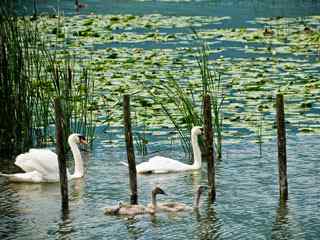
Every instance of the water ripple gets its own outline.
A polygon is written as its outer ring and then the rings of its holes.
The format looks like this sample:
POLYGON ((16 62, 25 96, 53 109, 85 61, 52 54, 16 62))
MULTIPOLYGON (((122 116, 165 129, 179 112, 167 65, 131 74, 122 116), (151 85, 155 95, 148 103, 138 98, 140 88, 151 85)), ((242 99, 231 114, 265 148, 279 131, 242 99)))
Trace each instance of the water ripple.
MULTIPOLYGON (((139 239, 193 239, 197 240, 212 239, 222 240, 227 239, 282 239, 294 240, 307 239, 317 239, 320 235, 320 193, 320 179, 319 148, 314 143, 317 139, 309 137, 293 141, 289 137, 288 158, 289 190, 289 199, 286 205, 279 205, 278 198, 276 145, 273 141, 263 146, 264 151, 262 156, 255 156, 252 144, 243 143, 239 146, 225 145, 225 159, 217 163, 216 183, 217 191, 217 202, 209 207, 206 193, 202 198, 200 212, 169 214, 161 213, 154 216, 146 215, 131 218, 111 216, 104 216, 102 209, 106 206, 115 205, 120 201, 129 202, 128 175, 127 168, 118 163, 126 159, 123 149, 114 149, 106 152, 104 148, 98 148, 93 151, 86 162, 86 175, 84 179, 70 182, 69 186, 70 200, 70 213, 67 217, 62 215, 60 209, 60 190, 58 184, 11 184, 0 178, 0 239, 139 239), (299 152, 294 151, 299 145, 299 152)), ((139 203, 146 205, 151 201, 151 191, 155 185, 159 184, 167 192, 169 196, 160 196, 158 201, 178 201, 192 205, 194 192, 198 184, 207 184, 207 177, 206 166, 202 171, 191 173, 185 173, 154 175, 138 175, 139 203)), ((185 161, 180 153, 168 150, 166 155, 179 157, 185 161)))

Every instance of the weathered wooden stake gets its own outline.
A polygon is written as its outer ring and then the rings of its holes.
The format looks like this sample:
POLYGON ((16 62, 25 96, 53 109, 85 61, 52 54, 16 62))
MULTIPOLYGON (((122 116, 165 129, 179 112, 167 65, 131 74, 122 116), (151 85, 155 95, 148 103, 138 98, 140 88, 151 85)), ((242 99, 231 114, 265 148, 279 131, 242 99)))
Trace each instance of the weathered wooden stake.
POLYGON ((209 200, 212 204, 216 199, 215 178, 215 164, 213 142, 212 118, 211 106, 211 102, 210 95, 205 95, 204 98, 203 102, 204 110, 204 125, 205 145, 206 153, 208 170, 208 174, 209 196, 209 200))
POLYGON ((59 171, 60 181, 60 185, 62 201, 62 209, 63 213, 68 212, 69 208, 68 199, 68 183, 66 167, 66 160, 64 147, 63 134, 63 115, 60 98, 58 97, 57 97, 54 102, 55 106, 55 114, 56 136, 56 150, 58 158, 59 171))
POLYGON ((131 129, 130 107, 130 99, 129 95, 124 95, 123 100, 124 119, 125 135, 127 154, 129 173, 130 178, 129 179, 131 194, 130 198, 131 204, 138 204, 137 183, 135 156, 134 152, 133 139, 131 129))
POLYGON ((278 166, 279 182, 280 200, 284 200, 284 201, 288 199, 288 192, 287 171, 287 167, 286 146, 286 132, 285 125, 284 104, 283 95, 281 94, 277 94, 276 98, 277 120, 277 133, 278 155, 278 166))

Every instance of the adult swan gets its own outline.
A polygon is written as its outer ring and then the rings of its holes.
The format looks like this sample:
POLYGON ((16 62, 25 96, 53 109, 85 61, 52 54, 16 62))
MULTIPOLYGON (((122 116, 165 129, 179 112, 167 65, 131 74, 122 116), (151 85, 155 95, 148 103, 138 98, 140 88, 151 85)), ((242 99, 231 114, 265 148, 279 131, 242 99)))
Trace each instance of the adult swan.
POLYGON ((191 133, 191 141, 193 152, 194 162, 192 165, 183 163, 172 159, 160 156, 156 156, 151 158, 146 162, 141 163, 136 166, 137 172, 142 174, 151 173, 163 173, 178 172, 185 171, 196 170, 201 168, 201 151, 198 142, 198 136, 203 134, 203 128, 197 126, 192 128, 191 133))
MULTIPOLYGON (((21 168, 26 172, 24 173, 8 174, 4 174, 0 173, 0 176, 8 177, 9 181, 16 182, 27 182, 31 183, 52 182, 59 182, 59 169, 57 155, 49 149, 30 149, 29 152, 21 154, 16 157, 15 164, 21 168)), ((85 137, 79 134, 71 134, 68 139, 68 143, 71 149, 73 156, 75 165, 74 170, 74 174, 70 174, 67 169, 68 180, 83 177, 84 173, 83 161, 81 157, 80 151, 77 144, 87 144, 85 137)))

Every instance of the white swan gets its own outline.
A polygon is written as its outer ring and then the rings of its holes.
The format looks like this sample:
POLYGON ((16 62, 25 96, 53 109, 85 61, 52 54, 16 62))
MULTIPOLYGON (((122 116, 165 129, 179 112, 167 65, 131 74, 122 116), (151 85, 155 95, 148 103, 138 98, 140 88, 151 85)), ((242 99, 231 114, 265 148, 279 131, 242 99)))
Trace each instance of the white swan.
MULTIPOLYGON (((132 216, 144 214, 154 214, 156 209, 153 207, 146 207, 142 205, 134 204, 124 204, 120 202, 117 206, 108 207, 104 209, 104 213, 107 215, 119 215, 132 216)), ((161 188, 157 187, 155 187, 152 192, 152 203, 156 204, 156 195, 158 194, 162 194, 166 195, 166 194, 161 188)))
POLYGON ((154 209, 155 212, 173 212, 188 211, 197 210, 199 207, 200 203, 200 199, 201 195, 203 192, 207 187, 205 186, 199 185, 194 195, 194 203, 192 207, 187 205, 183 203, 178 202, 158 203, 156 202, 156 198, 153 199, 152 203, 148 205, 149 210, 150 209, 154 209))
MULTIPOLYGON (((57 155, 49 149, 30 149, 29 152, 21 154, 16 157, 15 164, 21 168, 25 171, 25 173, 7 174, 0 173, 0 177, 1 176, 7 177, 9 181, 16 182, 27 182, 31 183, 50 182, 59 182, 59 169, 57 155)), ((77 145, 78 143, 87 144, 85 137, 79 134, 71 134, 68 139, 68 143, 71 149, 74 159, 75 165, 74 170, 74 174, 70 174, 67 169, 68 179, 69 180, 83 177, 84 173, 83 165, 83 161, 81 157, 80 151, 77 145)))
MULTIPOLYGON (((183 171, 196 170, 201 168, 201 151, 198 142, 198 136, 203 134, 203 128, 197 126, 192 128, 191 133, 191 141, 193 152, 194 162, 192 165, 183 163, 172 159, 160 156, 151 157, 147 162, 143 162, 137 165, 136 168, 137 172, 142 174, 145 173, 160 173, 179 172, 183 171)), ((127 165, 125 162, 121 162, 122 164, 127 165)))

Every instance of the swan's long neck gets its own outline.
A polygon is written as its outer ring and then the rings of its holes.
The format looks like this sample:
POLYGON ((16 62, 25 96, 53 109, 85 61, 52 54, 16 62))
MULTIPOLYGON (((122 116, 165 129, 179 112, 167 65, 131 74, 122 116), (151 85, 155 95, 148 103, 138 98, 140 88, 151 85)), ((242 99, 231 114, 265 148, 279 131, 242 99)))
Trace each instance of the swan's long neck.
POLYGON ((192 167, 193 169, 197 169, 201 168, 201 152, 198 141, 198 135, 196 134, 192 134, 191 137, 191 142, 193 151, 194 163, 193 162, 192 167))
POLYGON ((156 203, 156 194, 153 190, 152 192, 152 207, 155 208, 156 208, 157 204, 156 203))
POLYGON ((74 168, 74 174, 71 175, 71 178, 80 178, 84 175, 84 171, 83 162, 80 151, 77 145, 74 141, 70 140, 68 140, 69 145, 71 149, 73 155, 75 167, 74 168))
POLYGON ((195 194, 194 199, 193 207, 197 209, 198 207, 199 209, 200 200, 201 192, 197 190, 195 194))

